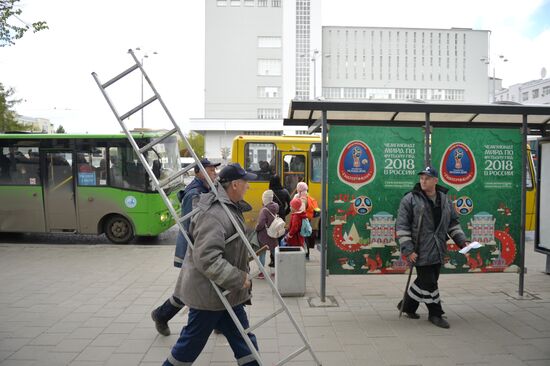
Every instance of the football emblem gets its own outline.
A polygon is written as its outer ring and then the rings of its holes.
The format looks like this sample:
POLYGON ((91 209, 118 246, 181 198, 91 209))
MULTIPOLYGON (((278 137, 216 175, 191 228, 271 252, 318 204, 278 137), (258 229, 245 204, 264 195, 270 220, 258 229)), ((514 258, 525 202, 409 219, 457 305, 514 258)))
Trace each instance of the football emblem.
POLYGON ((461 215, 467 215, 471 213, 473 209, 473 202, 471 198, 467 196, 461 196, 454 201, 454 207, 456 212, 461 215))
POLYGON ((365 196, 359 196, 354 200, 353 205, 354 209, 357 214, 361 215, 365 215, 372 211, 372 201, 369 197, 365 196))

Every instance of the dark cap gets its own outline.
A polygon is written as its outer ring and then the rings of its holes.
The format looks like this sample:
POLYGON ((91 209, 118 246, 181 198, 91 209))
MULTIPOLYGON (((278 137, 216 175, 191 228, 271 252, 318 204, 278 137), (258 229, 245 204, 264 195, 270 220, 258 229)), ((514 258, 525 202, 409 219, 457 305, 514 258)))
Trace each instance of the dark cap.
POLYGON ((219 179, 221 183, 228 182, 240 179, 247 180, 255 180, 258 175, 248 172, 241 167, 239 163, 232 163, 223 168, 219 173, 219 179))
MULTIPOLYGON (((204 158, 200 160, 201 165, 202 164, 204 168, 209 167, 216 167, 220 165, 222 163, 213 163, 206 158, 204 158)), ((195 173, 197 173, 201 170, 200 169, 198 165, 194 167, 195 173)))
POLYGON ((438 171, 433 168, 434 167, 428 166, 426 167, 417 174, 420 175, 427 175, 433 177, 438 178, 438 171))

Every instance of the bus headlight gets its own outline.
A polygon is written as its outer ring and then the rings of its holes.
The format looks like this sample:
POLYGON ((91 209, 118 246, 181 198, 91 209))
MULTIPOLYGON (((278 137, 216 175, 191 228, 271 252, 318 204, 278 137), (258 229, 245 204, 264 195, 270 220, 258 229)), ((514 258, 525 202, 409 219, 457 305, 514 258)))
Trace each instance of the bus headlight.
POLYGON ((167 212, 160 214, 160 220, 161 222, 165 222, 165 221, 169 220, 170 216, 167 212))

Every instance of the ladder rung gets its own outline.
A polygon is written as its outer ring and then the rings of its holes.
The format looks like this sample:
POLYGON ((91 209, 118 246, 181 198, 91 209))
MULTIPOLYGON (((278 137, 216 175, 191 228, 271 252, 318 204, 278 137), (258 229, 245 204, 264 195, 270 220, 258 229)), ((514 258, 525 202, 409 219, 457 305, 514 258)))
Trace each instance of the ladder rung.
POLYGON ((163 141, 172 135, 177 132, 177 128, 175 128, 169 131, 165 134, 158 138, 152 141, 143 147, 138 151, 142 154, 149 150, 150 149, 155 145, 163 141))
POLYGON ((190 212, 179 219, 180 222, 182 223, 187 220, 189 219, 199 211, 202 210, 198 207, 197 207, 190 212))
POLYGON ((128 69, 123 72, 112 79, 108 81, 102 85, 102 88, 106 88, 122 78, 138 68, 139 67, 138 64, 135 64, 128 69))
POLYGON ((264 324, 268 321, 272 319, 284 311, 284 308, 281 307, 276 311, 265 318, 261 320, 257 323, 251 326, 247 329, 244 331, 247 333, 249 333, 253 331, 259 327, 264 324))
POLYGON ((129 117, 138 111, 142 109, 154 101, 158 99, 159 98, 155 95, 145 101, 141 104, 129 111, 120 117, 121 120, 123 120, 129 117))
POLYGON ((194 167, 198 165, 196 163, 192 163, 183 168, 183 172, 185 173, 189 171, 194 168, 194 167))
POLYGON ((159 186, 162 188, 163 188, 169 183, 179 177, 183 175, 185 172, 184 170, 180 170, 162 181, 163 182, 159 182, 159 186))
POLYGON ((296 357, 308 349, 305 345, 304 347, 301 348, 289 355, 285 358, 279 361, 275 366, 279 366, 282 365, 296 357))
POLYGON ((239 233, 237 231, 236 233, 225 240, 224 244, 226 244, 232 241, 238 237, 239 237, 239 233))

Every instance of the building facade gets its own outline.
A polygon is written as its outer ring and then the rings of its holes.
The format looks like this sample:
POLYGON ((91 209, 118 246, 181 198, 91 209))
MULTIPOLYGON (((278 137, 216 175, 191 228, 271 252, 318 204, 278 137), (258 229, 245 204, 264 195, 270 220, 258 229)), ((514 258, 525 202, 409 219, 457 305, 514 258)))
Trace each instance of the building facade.
POLYGON ((53 123, 51 123, 49 119, 41 118, 30 117, 21 115, 17 115, 17 122, 25 126, 27 132, 46 133, 54 133, 55 131, 53 123))
POLYGON ((513 102, 525 104, 550 104, 550 78, 540 78, 542 79, 512 85, 508 88, 500 89, 497 88, 495 98, 496 101, 505 102, 513 102))
MULTIPOLYGON (((233 137, 242 134, 282 135, 283 131, 282 119, 286 116, 290 99, 309 99, 315 94, 314 87, 320 92, 320 72, 316 73, 316 66, 321 46, 320 1, 304 0, 206 0, 205 61, 205 118, 191 119, 191 129, 205 136, 205 155, 218 161, 227 156, 227 150, 231 148, 233 137), (315 76, 319 82, 313 82, 315 76)), ((284 131, 291 134, 296 131, 284 131)))
POLYGON ((419 100, 430 102, 449 102, 486 103, 489 90, 487 79, 488 67, 481 59, 487 58, 489 41, 489 31, 458 28, 442 29, 368 27, 341 27, 325 26, 323 30, 323 46, 322 94, 324 98, 334 100, 365 100, 396 101, 419 100))

